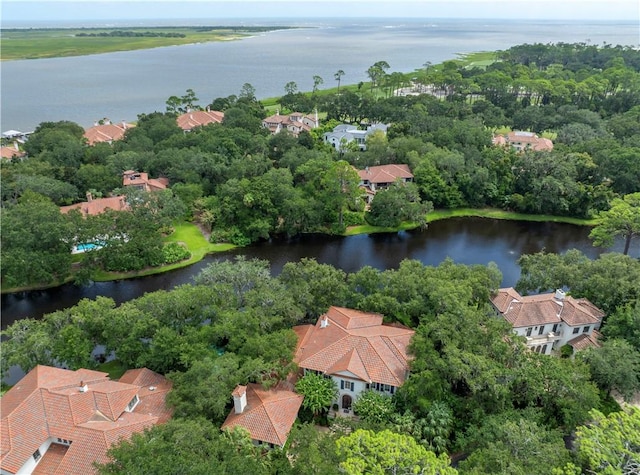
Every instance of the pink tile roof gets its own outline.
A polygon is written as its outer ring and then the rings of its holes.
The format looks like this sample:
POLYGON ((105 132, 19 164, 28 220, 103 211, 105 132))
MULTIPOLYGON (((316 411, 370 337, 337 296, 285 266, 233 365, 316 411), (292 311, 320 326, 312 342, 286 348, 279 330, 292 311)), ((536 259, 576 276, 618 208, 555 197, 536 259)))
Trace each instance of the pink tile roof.
POLYGON ((107 373, 83 369, 72 371, 45 366, 38 366, 31 371, 0 399, 1 419, 0 467, 10 473, 16 472, 48 438, 69 440, 73 443, 63 452, 54 446, 54 452, 44 454, 38 467, 44 462, 41 473, 80 475, 95 473, 93 461, 105 462, 107 450, 112 443, 152 425, 166 421, 170 416, 170 410, 165 403, 165 398, 172 385, 162 376, 147 370, 134 370, 146 377, 142 382, 154 381, 158 385, 154 390, 126 382, 134 380, 127 372, 120 381, 109 381, 107 373), (126 411, 127 406, 136 394, 140 401, 131 413, 126 411), (81 383, 87 387, 86 391, 80 391, 81 383))
POLYGON ((286 383, 281 382, 274 388, 267 390, 260 385, 251 383, 246 386, 238 386, 233 394, 237 396, 241 396, 242 388, 246 389, 246 396, 247 404, 242 413, 237 414, 233 408, 223 424, 221 429, 239 426, 248 430, 252 439, 280 446, 284 446, 304 398, 287 388, 286 383))
POLYGON ((544 324, 563 322, 571 326, 587 324, 597 324, 601 322, 604 313, 589 301, 585 299, 576 299, 570 296, 566 296, 562 299, 557 299, 554 293, 549 293, 522 297, 514 288, 502 288, 492 299, 492 303, 505 319, 515 327, 526 327, 544 324))
POLYGON ((363 170, 357 170, 361 180, 376 184, 393 183, 397 178, 408 179, 414 178, 408 165, 404 164, 389 164, 387 165, 373 166, 363 170))
POLYGON ((219 111, 210 111, 194 110, 178 116, 177 121, 177 125, 182 129, 186 131, 213 123, 221 123, 224 118, 224 113, 219 111))
POLYGON ((126 132, 129 128, 135 127, 135 125, 124 122, 120 124, 115 124, 111 123, 100 125, 96 125, 85 130, 84 136, 89 144, 89 145, 93 145, 97 143, 104 142, 111 143, 111 142, 123 139, 126 132))
POLYGON ((406 351, 414 331, 401 326, 382 325, 382 315, 338 307, 331 307, 325 315, 321 316, 315 326, 307 325, 293 327, 299 338, 294 361, 302 368, 333 374, 348 371, 363 381, 387 384, 398 387, 402 385, 405 379, 410 358, 406 351), (323 328, 322 323, 326 316, 328 324, 323 328))
POLYGON ((72 205, 60 207, 60 211, 65 214, 72 210, 78 209, 83 216, 90 215, 94 216, 102 213, 109 209, 116 211, 122 211, 128 209, 128 206, 125 200, 125 196, 120 195, 106 198, 96 198, 86 202, 77 203, 72 205))

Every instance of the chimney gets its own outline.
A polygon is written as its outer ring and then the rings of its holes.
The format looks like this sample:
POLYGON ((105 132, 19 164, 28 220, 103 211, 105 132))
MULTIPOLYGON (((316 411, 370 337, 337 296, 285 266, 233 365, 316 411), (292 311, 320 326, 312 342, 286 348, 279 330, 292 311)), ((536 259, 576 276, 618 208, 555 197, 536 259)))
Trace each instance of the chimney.
POLYGON ((241 414, 245 409, 247 404, 246 393, 246 386, 238 385, 232 393, 234 404, 235 414, 241 414))
POLYGON ((79 390, 79 391, 83 393, 88 391, 88 387, 85 383, 84 385, 84 381, 80 381, 79 390))
POLYGON ((557 289, 555 292, 554 298, 557 300, 561 301, 565 299, 565 292, 561 289, 557 289))
POLYGON ((123 129, 127 130, 125 129, 127 129, 127 125, 126 121, 122 120, 122 125, 123 129))
POLYGON ((325 328, 329 325, 328 318, 325 314, 325 316, 323 316, 320 322, 320 328, 325 328))
POLYGON ((14 142, 14 147, 16 151, 19 151, 19 146, 17 141, 14 142))
POLYGON ((93 198, 92 197, 92 193, 88 191, 86 194, 86 197, 88 202, 92 202, 93 198))

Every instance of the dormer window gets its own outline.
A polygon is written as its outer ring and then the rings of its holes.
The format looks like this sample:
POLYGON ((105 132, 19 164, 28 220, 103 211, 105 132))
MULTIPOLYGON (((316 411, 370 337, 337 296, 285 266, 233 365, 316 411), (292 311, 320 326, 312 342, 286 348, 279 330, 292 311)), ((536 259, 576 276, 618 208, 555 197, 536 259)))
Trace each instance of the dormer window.
POLYGON ((139 402, 139 397, 138 399, 137 393, 128 404, 126 410, 128 412, 132 412, 139 402))

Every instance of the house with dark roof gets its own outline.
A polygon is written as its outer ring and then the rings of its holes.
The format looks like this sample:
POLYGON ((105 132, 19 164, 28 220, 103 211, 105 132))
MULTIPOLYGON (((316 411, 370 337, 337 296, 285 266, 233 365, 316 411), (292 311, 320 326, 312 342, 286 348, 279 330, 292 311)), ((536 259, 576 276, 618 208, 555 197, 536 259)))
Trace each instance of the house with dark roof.
POLYGON ((283 447, 286 442, 303 400, 303 396, 293 392, 293 386, 285 381, 281 381, 274 388, 265 389, 259 384, 238 385, 232 393, 234 403, 234 407, 222 425, 222 429, 237 427, 242 427, 248 431, 253 442, 257 445, 266 445, 272 448, 276 446, 283 447))
POLYGON ((84 136, 89 145, 93 145, 104 142, 111 144, 114 141, 122 140, 127 130, 135 126, 124 121, 120 124, 111 123, 108 119, 105 119, 104 123, 95 123, 94 126, 85 130, 84 136))
POLYGON ((539 137, 536 133, 525 131, 512 131, 502 135, 497 135, 493 137, 492 142, 494 145, 503 146, 509 146, 519 152, 529 151, 549 151, 553 150, 553 143, 550 139, 539 137))
POLYGON ((224 118, 224 113, 220 111, 212 111, 208 109, 206 110, 192 110, 178 116, 177 119, 177 124, 183 131, 188 132, 200 127, 202 127, 214 123, 221 123, 224 118))
POLYGON ((270 131, 272 135, 279 133, 284 130, 287 131, 296 137, 303 131, 308 131, 314 128, 319 128, 319 123, 318 116, 316 111, 315 115, 307 115, 297 112, 293 112, 287 115, 281 114, 277 110, 276 114, 263 119, 262 126, 270 131))
POLYGON ((127 371, 118 381, 110 380, 107 373, 85 369, 73 371, 46 366, 37 366, 0 398, 1 417, 0 422, 0 470, 1 474, 64 475, 84 475, 96 473, 93 462, 104 463, 108 462, 107 451, 114 443, 130 438, 132 434, 169 420, 172 414, 164 400, 172 384, 164 377, 145 368, 127 371))
POLYGON ((335 402, 342 414, 352 415, 352 404, 364 390, 371 390, 391 395, 403 384, 408 376, 410 357, 407 350, 414 331, 402 326, 383 324, 383 316, 376 313, 368 313, 345 308, 332 306, 325 314, 320 317, 315 325, 303 325, 294 327, 298 340, 294 360, 305 374, 311 372, 329 377, 336 383, 339 393, 335 402))
POLYGON ((525 296, 521 296, 513 287, 500 289, 492 298, 491 302, 497 314, 502 317, 512 325, 515 333, 526 338, 526 344, 532 351, 549 355, 558 350, 567 343, 577 351, 588 347, 599 346, 598 336, 604 313, 587 299, 576 299, 566 294, 560 289, 553 293, 525 296))
POLYGON ((350 143, 355 143, 360 151, 366 151, 366 141, 369 136, 375 132, 380 131, 386 135, 388 125, 379 123, 367 125, 366 130, 360 130, 357 126, 348 124, 342 124, 334 127, 333 131, 323 134, 323 139, 324 143, 330 144, 339 152, 345 151, 350 143))

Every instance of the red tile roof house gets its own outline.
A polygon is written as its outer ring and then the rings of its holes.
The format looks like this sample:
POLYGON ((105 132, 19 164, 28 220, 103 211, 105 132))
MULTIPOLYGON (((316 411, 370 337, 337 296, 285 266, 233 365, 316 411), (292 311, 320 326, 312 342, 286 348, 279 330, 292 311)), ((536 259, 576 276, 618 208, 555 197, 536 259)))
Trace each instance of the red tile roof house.
POLYGON ((287 115, 280 115, 278 111, 276 114, 263 119, 262 123, 263 127, 269 129, 272 134, 280 133, 282 130, 286 130, 296 137, 303 131, 308 131, 314 128, 319 128, 319 123, 318 116, 316 111, 315 115, 307 115, 297 112, 293 112, 287 115))
POLYGON ((577 350, 600 345, 598 341, 598 330, 603 320, 604 313, 587 299, 576 299, 567 295, 561 290, 551 293, 527 296, 521 296, 514 288, 504 288, 499 290, 491 300, 496 313, 512 324, 515 333, 526 338, 528 347, 537 352, 549 355, 568 344, 577 350))
POLYGON ((519 152, 528 150, 535 151, 549 151, 553 150, 553 144, 551 140, 546 138, 542 138, 532 132, 520 131, 513 131, 503 135, 498 135, 493 137, 492 141, 494 145, 510 146, 519 152))
POLYGON ((15 158, 23 158, 26 154, 26 152, 19 150, 18 142, 14 142, 12 146, 6 146, 0 147, 0 157, 4 159, 11 160, 15 158))
POLYGON ((341 415, 353 416, 352 405, 362 391, 372 390, 391 395, 403 384, 408 376, 410 357, 406 350, 415 331, 402 326, 383 325, 383 316, 375 313, 367 313, 350 309, 332 306, 326 313, 320 317, 315 325, 303 325, 294 327, 298 340, 294 360, 305 373, 310 372, 324 375, 333 379, 339 390, 338 398, 334 403, 338 405, 341 415))
POLYGON ((172 415, 165 403, 165 396, 171 388, 171 383, 162 376, 145 368, 127 371, 117 382, 109 380, 107 373, 84 369, 73 371, 45 366, 38 366, 32 370, 0 399, 2 414, 0 422, 1 443, 0 448, 0 470, 2 474, 17 474, 84 475, 96 473, 93 462, 104 463, 108 461, 107 452, 111 445, 149 427, 166 422, 172 415))
POLYGON ((386 165, 368 167, 363 170, 358 170, 358 174, 360 178, 360 186, 365 189, 367 196, 367 203, 371 202, 376 192, 381 189, 387 188, 393 183, 398 180, 405 183, 412 182, 414 177, 408 165, 404 164, 390 164, 386 165))
POLYGON ((197 110, 189 111, 177 117, 177 125, 186 132, 188 132, 198 127, 201 127, 213 123, 221 123, 224 118, 224 113, 219 111, 213 111, 206 109, 208 110, 197 110))
POLYGON ((170 181, 166 178, 150 179, 147 173, 143 173, 132 170, 128 170, 123 173, 123 187, 132 187, 146 191, 154 191, 166 189, 170 181))
POLYGON ((86 138, 89 145, 93 145, 104 142, 111 144, 114 141, 122 140, 127 130, 135 126, 124 121, 120 124, 113 124, 107 119, 104 124, 95 123, 93 127, 85 130, 84 137, 86 138))
POLYGON ((294 423, 303 400, 303 396, 295 393, 291 384, 282 381, 274 388, 267 390, 258 384, 238 385, 232 393, 234 403, 234 407, 223 424, 222 429, 235 427, 239 426, 247 430, 255 445, 267 445, 271 448, 276 446, 283 447, 294 423))
POLYGON ((102 213, 109 209, 116 211, 128 210, 128 206, 125 199, 125 196, 122 195, 104 198, 100 198, 94 199, 90 193, 87 193, 87 200, 88 201, 60 207, 60 211, 64 214, 76 209, 80 211, 83 216, 89 215, 94 216, 102 213))

